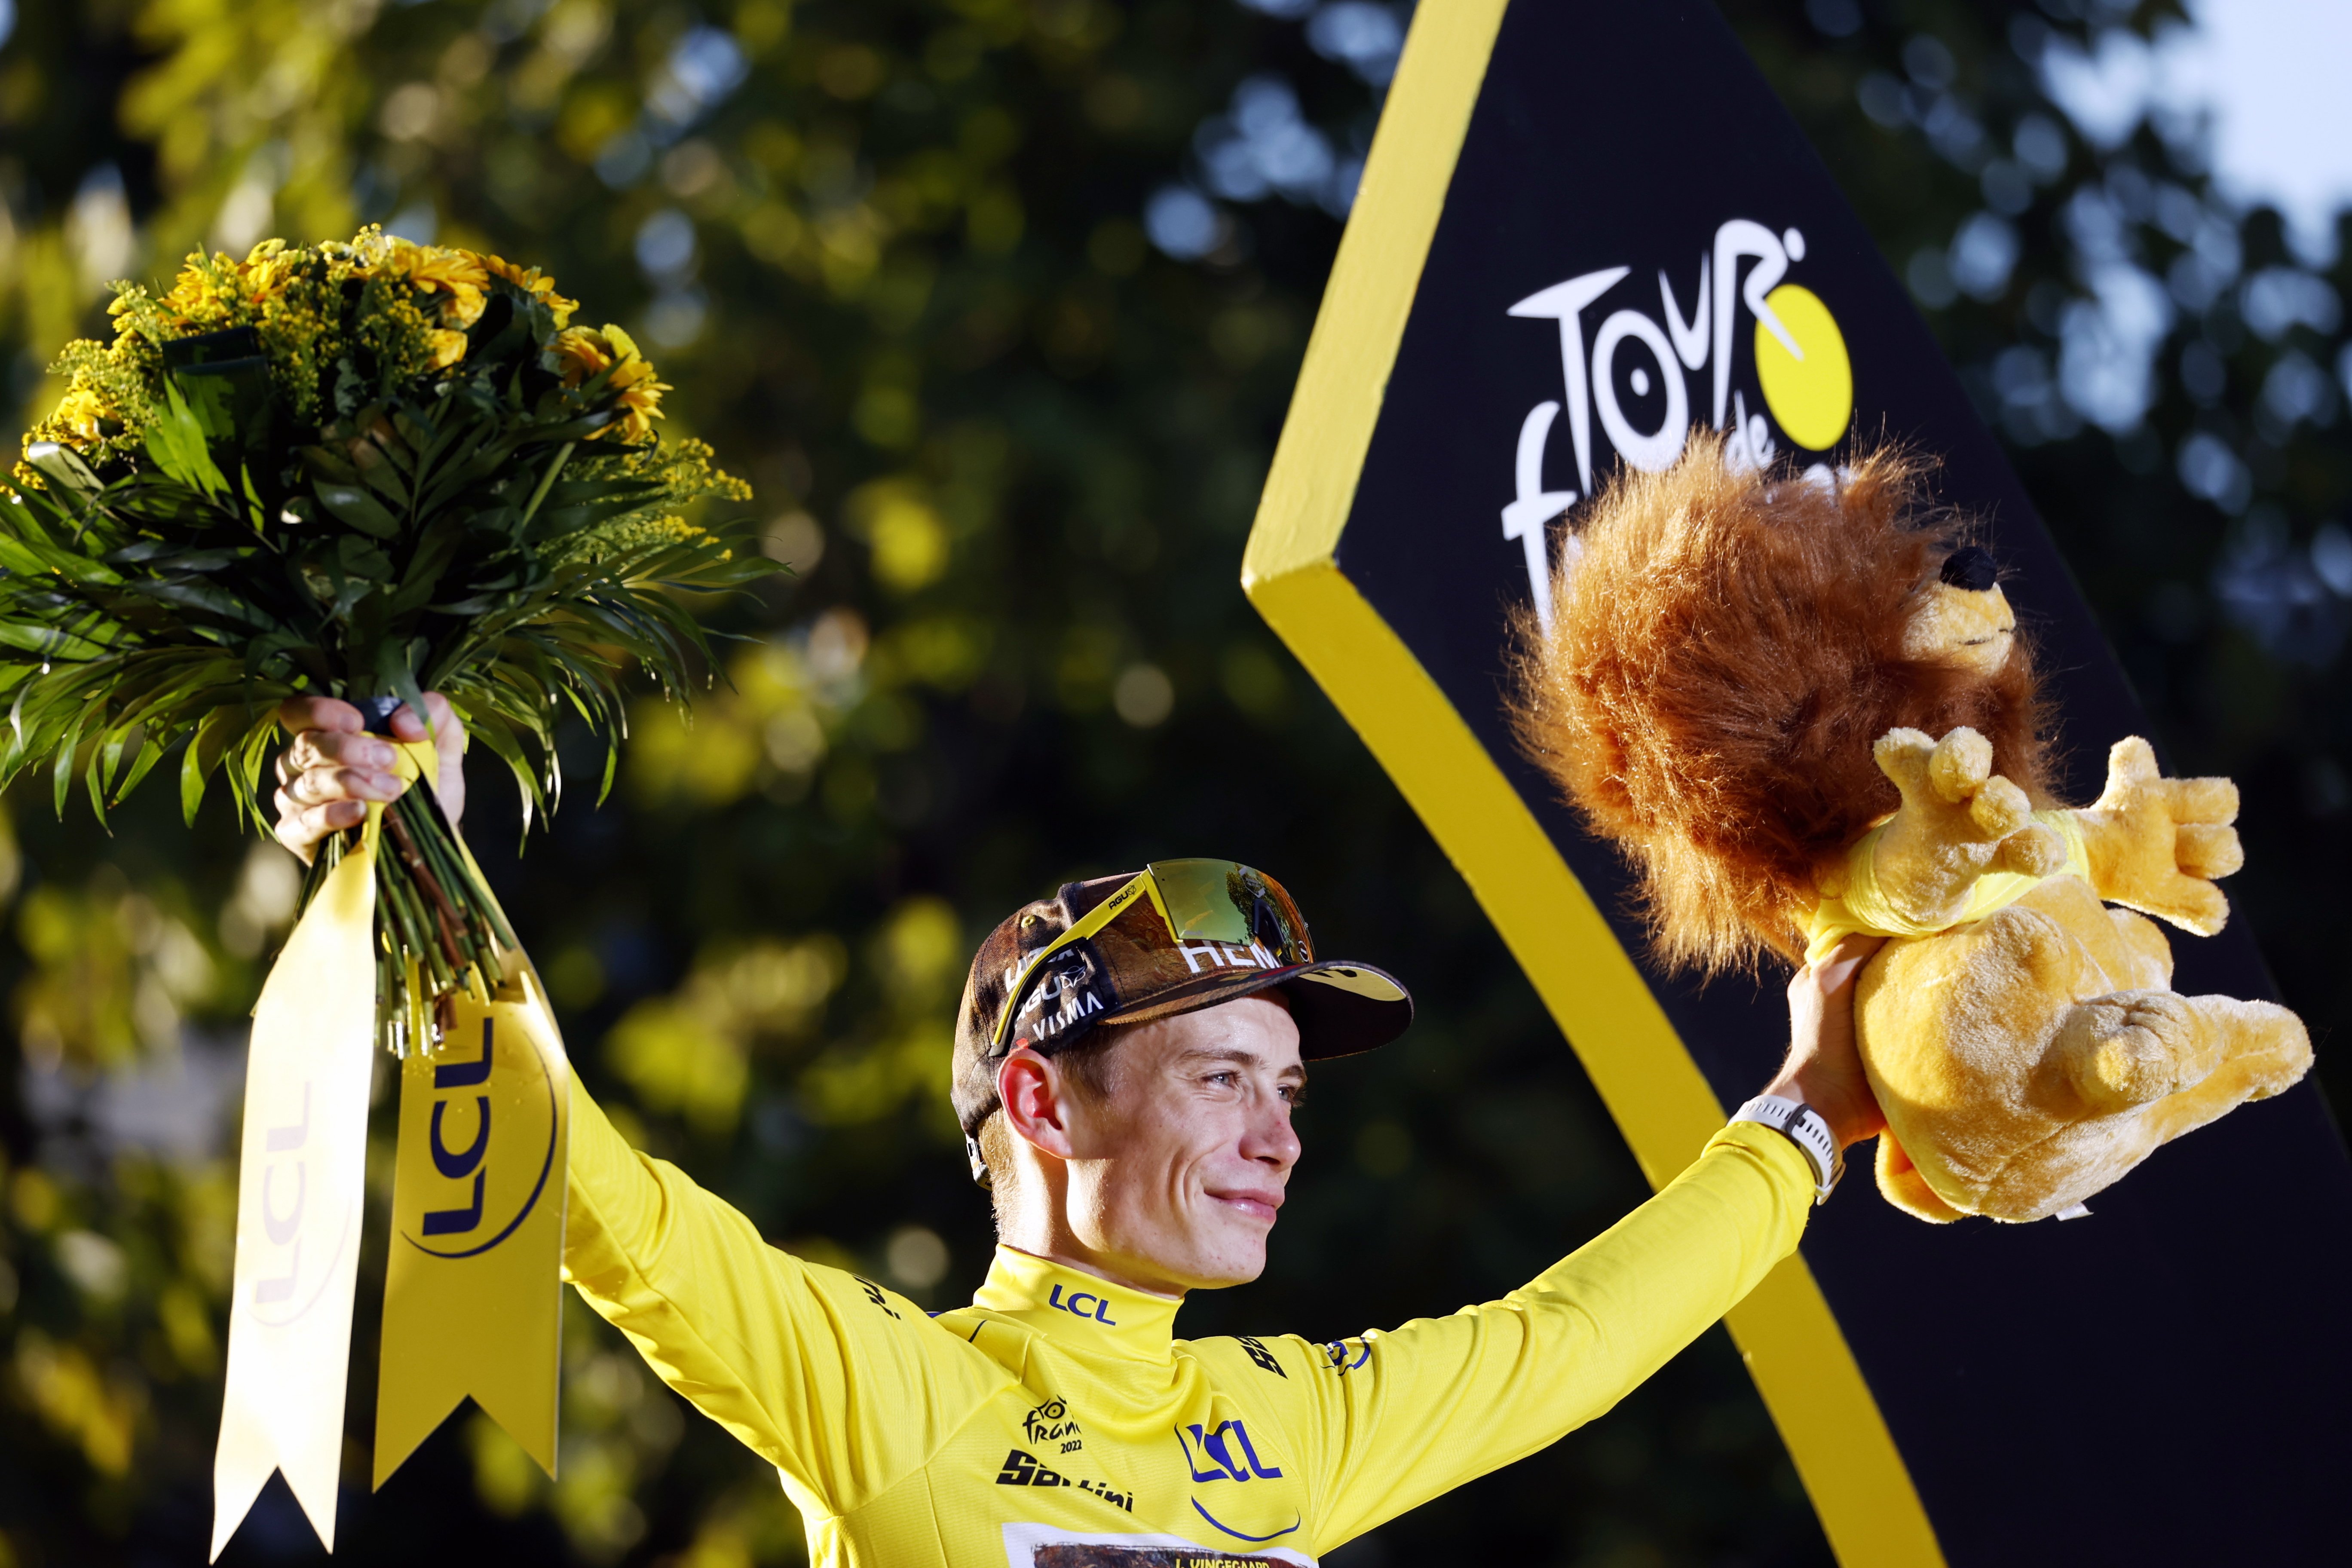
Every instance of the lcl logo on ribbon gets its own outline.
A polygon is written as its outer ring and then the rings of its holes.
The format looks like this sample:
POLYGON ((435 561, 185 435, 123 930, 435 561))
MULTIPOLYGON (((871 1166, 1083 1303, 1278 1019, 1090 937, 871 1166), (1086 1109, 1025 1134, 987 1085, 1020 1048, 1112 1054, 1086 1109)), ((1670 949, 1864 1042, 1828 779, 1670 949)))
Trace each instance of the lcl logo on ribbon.
POLYGON ((569 1074, 556 1026, 527 960, 515 953, 516 982, 487 1002, 467 996, 455 1003, 441 1048, 404 1061, 394 1204, 394 1242, 387 1267, 374 1466, 379 1485, 464 1398, 470 1397, 552 1471, 569 1074), (466 1335, 448 1332, 456 1321, 475 1325, 466 1335))
MULTIPOLYGON (((417 1213, 414 1230, 401 1225, 402 1239, 428 1255, 454 1259, 470 1257, 501 1244, 525 1221, 546 1191, 557 1136, 556 1077, 526 1040, 502 1040, 497 1009, 480 1012, 477 1054, 465 1058, 444 1052, 404 1074, 404 1097, 422 1091, 431 1108, 420 1130, 404 1123, 398 1180, 415 1184, 420 1203, 437 1205, 417 1213), (421 1130, 424 1159, 410 1145, 421 1130)), ((405 1222, 409 1205, 396 1203, 396 1216, 405 1222)))

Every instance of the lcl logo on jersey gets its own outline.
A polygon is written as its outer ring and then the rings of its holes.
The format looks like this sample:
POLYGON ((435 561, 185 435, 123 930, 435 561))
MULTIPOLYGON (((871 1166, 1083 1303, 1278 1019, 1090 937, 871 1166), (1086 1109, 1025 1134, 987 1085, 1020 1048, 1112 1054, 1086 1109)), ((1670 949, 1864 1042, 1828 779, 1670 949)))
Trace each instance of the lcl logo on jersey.
POLYGON ((1056 1309, 1113 1327, 1118 1326, 1108 1314, 1109 1303, 1107 1299, 1090 1292, 1074 1292, 1066 1298, 1061 1284, 1055 1283, 1050 1291, 1048 1304, 1056 1309))
POLYGON ((1807 254, 1803 233, 1737 217, 1721 225, 1699 260, 1686 316, 1665 268, 1656 272, 1657 315, 1637 309, 1638 283, 1587 338, 1586 321, 1634 274, 1626 265, 1589 271, 1545 288, 1508 307, 1509 316, 1557 321, 1565 401, 1540 401, 1524 416, 1516 447, 1514 499, 1501 510, 1504 537, 1522 542, 1538 621, 1548 629, 1552 620, 1547 527, 1595 486, 1594 418, 1616 455, 1636 470, 1657 473, 1672 465, 1687 443, 1696 401, 1689 378, 1701 374, 1711 426, 1726 431, 1732 463, 1759 468, 1775 456, 1774 426, 1798 447, 1824 452, 1845 435, 1854 405, 1852 369, 1842 331, 1825 303, 1803 285, 1781 280, 1807 254), (1546 489, 1543 469, 1551 432, 1565 406, 1579 489, 1546 489), (1753 319, 1755 373, 1770 422, 1732 385, 1741 308, 1753 319))
POLYGON ((1231 1418, 1205 1430, 1202 1424, 1190 1424, 1176 1429, 1194 1482, 1284 1479, 1282 1470, 1262 1460, 1255 1451, 1243 1420, 1231 1418))

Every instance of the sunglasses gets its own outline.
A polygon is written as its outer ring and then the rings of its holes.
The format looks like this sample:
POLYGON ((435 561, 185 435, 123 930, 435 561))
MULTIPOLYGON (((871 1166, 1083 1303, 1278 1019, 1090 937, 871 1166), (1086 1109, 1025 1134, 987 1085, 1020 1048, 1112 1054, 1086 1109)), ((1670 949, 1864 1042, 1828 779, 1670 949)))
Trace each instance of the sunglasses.
POLYGON ((1149 900, 1174 942, 1205 941, 1265 946, 1284 968, 1313 962, 1313 949, 1306 923, 1285 889, 1256 869, 1223 859, 1181 858, 1154 861, 1037 952, 1024 965, 1002 1008, 992 1038, 989 1058, 1003 1056, 1015 1018, 1048 960, 1059 950, 1095 936, 1141 900, 1149 900))

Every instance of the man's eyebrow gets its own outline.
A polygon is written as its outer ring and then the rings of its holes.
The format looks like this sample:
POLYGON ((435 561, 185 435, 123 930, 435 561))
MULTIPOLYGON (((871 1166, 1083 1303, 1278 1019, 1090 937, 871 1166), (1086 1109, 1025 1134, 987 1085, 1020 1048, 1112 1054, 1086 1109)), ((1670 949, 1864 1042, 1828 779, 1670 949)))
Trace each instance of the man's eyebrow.
MULTIPOLYGON (((1253 1068, 1260 1068, 1265 1065, 1265 1056, 1244 1047, 1227 1046, 1200 1046, 1187 1048, 1177 1059, 1180 1065, 1192 1065, 1205 1062, 1225 1062, 1253 1068)), ((1280 1076, 1304 1082, 1307 1076, 1303 1062, 1293 1062, 1281 1070, 1280 1076)))
POLYGON ((1263 1059, 1259 1054, 1243 1047, 1205 1045, 1187 1047, 1178 1058, 1181 1062, 1223 1061, 1253 1066, 1259 1065, 1263 1059))

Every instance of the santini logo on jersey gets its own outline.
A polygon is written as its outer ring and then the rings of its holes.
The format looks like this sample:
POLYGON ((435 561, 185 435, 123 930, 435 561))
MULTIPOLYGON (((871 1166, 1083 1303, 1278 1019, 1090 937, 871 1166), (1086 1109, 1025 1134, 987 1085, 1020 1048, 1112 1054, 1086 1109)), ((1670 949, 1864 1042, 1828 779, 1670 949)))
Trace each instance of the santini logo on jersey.
POLYGON ((1010 1450, 995 1483, 1001 1485, 1059 1488, 1075 1486, 1073 1481, 1038 1461, 1033 1455, 1019 1449, 1010 1450))
POLYGON ((995 1484, 1040 1488, 1072 1488, 1098 1498, 1128 1512, 1133 1512, 1133 1493, 1115 1490, 1101 1482, 1089 1479, 1072 1479, 1047 1467, 1022 1449, 1010 1449, 995 1484))

